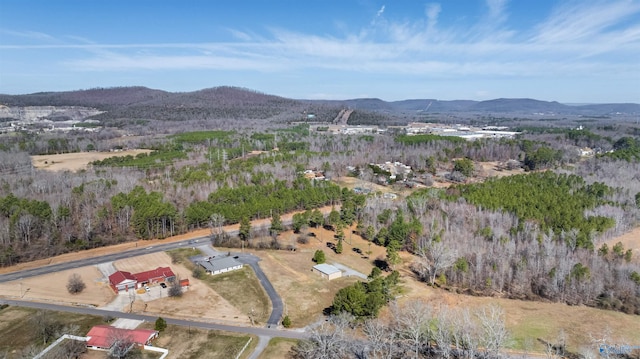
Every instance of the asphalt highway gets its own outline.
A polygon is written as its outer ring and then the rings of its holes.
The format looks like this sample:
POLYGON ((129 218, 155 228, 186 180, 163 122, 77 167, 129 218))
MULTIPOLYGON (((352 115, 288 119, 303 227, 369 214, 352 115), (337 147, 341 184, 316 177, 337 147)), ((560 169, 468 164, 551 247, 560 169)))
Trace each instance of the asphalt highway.
MULTIPOLYGON (((150 253, 166 251, 178 248, 188 247, 196 243, 209 241, 208 237, 204 236, 191 239, 150 246, 137 248, 117 253, 100 256, 96 257, 92 257, 56 264, 10 273, 0 275, 0 283, 32 277, 55 272, 103 263, 142 255, 150 253)), ((237 231, 231 231, 227 233, 232 236, 237 235, 237 231)))

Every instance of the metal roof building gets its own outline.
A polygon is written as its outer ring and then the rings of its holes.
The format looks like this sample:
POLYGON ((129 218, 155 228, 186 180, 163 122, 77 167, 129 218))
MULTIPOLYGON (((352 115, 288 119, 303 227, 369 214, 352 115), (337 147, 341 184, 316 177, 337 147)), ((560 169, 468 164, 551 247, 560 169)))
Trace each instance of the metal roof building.
POLYGON ((225 256, 227 257, 210 258, 197 262, 197 264, 204 268, 206 272, 213 275, 227 272, 240 269, 243 267, 243 264, 238 261, 234 258, 229 256, 225 256))
POLYGON ((322 276, 330 280, 337 278, 339 278, 342 276, 342 272, 336 267, 335 266, 324 263, 322 264, 318 264, 313 267, 313 271, 317 272, 318 273, 322 276))

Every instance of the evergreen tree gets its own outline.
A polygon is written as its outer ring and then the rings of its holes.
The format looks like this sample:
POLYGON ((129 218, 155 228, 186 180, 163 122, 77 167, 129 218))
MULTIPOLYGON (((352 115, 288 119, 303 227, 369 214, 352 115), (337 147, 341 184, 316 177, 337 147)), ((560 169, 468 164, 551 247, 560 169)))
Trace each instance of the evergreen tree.
POLYGON ((279 213, 275 213, 272 217, 270 229, 270 231, 272 235, 276 235, 283 231, 284 229, 281 217, 279 213))
POLYGON ((337 254, 341 254, 343 252, 343 248, 342 239, 339 239, 337 244, 336 247, 335 251, 337 254))
POLYGON ((155 322, 155 330, 161 332, 165 330, 167 326, 166 319, 165 321, 162 317, 158 317, 156 321, 155 322))
POLYGON ((250 239, 251 231, 251 223, 248 217, 244 216, 241 220, 239 230, 239 236, 241 240, 246 241, 250 239))

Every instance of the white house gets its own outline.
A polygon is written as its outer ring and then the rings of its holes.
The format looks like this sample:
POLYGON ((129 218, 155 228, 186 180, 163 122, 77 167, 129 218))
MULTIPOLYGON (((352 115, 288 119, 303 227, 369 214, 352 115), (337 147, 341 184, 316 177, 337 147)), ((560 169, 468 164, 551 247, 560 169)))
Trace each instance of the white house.
POLYGON ((204 268, 207 273, 213 275, 219 274, 235 270, 241 269, 244 265, 235 259, 235 258, 228 256, 224 257, 213 258, 209 257, 201 261, 197 262, 197 264, 204 268))

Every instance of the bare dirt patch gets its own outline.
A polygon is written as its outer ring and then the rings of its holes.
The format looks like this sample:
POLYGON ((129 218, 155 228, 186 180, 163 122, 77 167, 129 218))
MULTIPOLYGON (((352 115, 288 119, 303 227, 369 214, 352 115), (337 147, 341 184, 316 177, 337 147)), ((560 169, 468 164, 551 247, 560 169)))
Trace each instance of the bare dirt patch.
MULTIPOLYGON (((154 269, 160 266, 169 266, 177 276, 184 279, 189 277, 190 285, 181 298, 163 297, 149 301, 136 301, 133 306, 133 312, 156 313, 163 316, 186 318, 197 318, 201 320, 209 319, 218 322, 227 322, 235 324, 249 324, 249 319, 246 313, 243 313, 222 297, 206 284, 199 280, 191 277, 191 271, 181 264, 172 264, 170 256, 163 252, 159 252, 121 260, 114 263, 117 269, 134 273, 154 269)), ((162 290, 156 285, 151 287, 151 291, 162 290)), ((142 294, 143 299, 146 294, 142 294)))
POLYGON ((498 177, 512 176, 525 173, 524 168, 519 168, 510 170, 502 167, 499 162, 492 161, 494 162, 477 162, 480 168, 477 175, 481 178, 498 177))
POLYGON ((100 306, 105 305, 113 299, 115 295, 106 282, 102 279, 102 275, 97 268, 93 266, 88 266, 64 271, 0 284, 0 292, 4 297, 21 298, 28 300, 57 302, 66 303, 73 303, 100 306), (68 292, 66 287, 69 277, 73 274, 79 274, 87 287, 80 293, 72 295, 68 292))
POLYGON ((151 150, 141 149, 133 149, 135 150, 130 150, 115 152, 83 152, 47 155, 39 155, 31 156, 33 166, 37 168, 53 171, 78 171, 86 168, 89 163, 94 161, 101 160, 112 157, 121 157, 129 155, 135 156, 141 153, 148 153, 152 152, 151 150))

